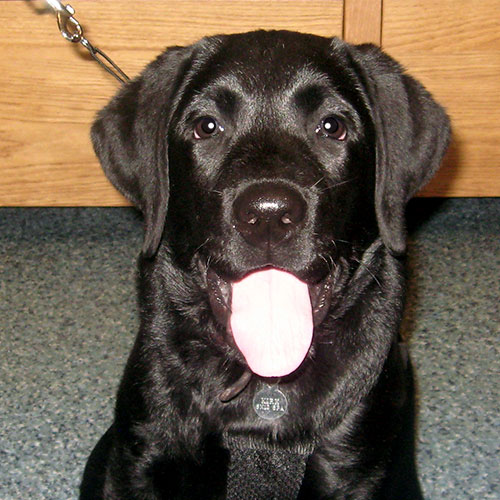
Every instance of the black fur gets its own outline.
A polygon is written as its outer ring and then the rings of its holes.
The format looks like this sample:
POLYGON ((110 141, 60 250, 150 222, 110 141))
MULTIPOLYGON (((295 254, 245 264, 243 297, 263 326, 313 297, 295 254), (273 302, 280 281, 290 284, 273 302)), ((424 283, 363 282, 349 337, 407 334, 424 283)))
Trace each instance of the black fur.
POLYGON ((225 499, 229 453, 222 443, 226 435, 257 448, 312 446, 299 499, 422 499, 413 459, 413 380, 406 347, 398 335, 404 299, 405 204, 436 171, 448 143, 449 125, 445 112, 420 85, 374 45, 353 46, 337 40, 289 32, 260 32, 207 38, 190 47, 169 49, 124 88, 100 113, 92 129, 93 144, 108 177, 145 215, 145 242, 139 263, 141 326, 117 395, 115 421, 89 458, 81 489, 81 499, 225 499), (220 398, 248 369, 223 323, 227 311, 220 301, 233 281, 267 265, 290 271, 328 299, 315 325, 312 349, 298 370, 276 382, 289 400, 288 414, 276 421, 261 420, 253 411, 251 400, 264 381, 254 374, 247 387, 224 403, 220 398), (278 244, 262 247, 248 242, 234 223, 234 200, 251 185, 291 188, 305 203, 304 221, 278 244), (327 137, 320 125, 327 116, 335 116, 347 129, 345 138, 327 137), (199 140, 193 131, 202 117, 212 116, 223 129, 199 140))

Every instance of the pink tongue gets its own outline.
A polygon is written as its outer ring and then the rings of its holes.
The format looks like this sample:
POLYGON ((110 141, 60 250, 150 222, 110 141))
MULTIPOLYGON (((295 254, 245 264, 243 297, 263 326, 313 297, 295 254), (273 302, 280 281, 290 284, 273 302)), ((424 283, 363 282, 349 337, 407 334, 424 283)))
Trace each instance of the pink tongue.
POLYGON ((275 269, 269 269, 252 273, 240 281, 233 284, 230 326, 236 343, 252 371, 260 376, 275 377, 287 375, 297 369, 307 354, 312 341, 313 323, 311 303, 307 285, 289 273, 275 269))

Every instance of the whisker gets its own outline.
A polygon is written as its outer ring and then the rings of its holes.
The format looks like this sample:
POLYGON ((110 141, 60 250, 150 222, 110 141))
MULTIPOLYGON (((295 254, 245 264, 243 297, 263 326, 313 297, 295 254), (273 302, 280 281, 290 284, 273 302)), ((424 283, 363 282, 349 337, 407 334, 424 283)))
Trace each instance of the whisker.
MULTIPOLYGON (((321 190, 321 192, 323 192, 334 189, 338 187, 356 180, 359 177, 354 177, 352 178, 337 182, 337 183, 331 185, 327 185, 326 187, 321 190)), ((323 180, 325 178, 323 178, 319 180, 323 180)), ((315 186, 317 184, 316 182, 315 186)))
POLYGON ((331 263, 331 258, 329 255, 330 259, 330 262, 324 255, 320 254, 319 257, 323 260, 324 260, 328 268, 330 273, 333 271, 333 267, 331 266, 332 262, 331 263))
POLYGON ((196 248, 194 253, 196 253, 209 242, 210 238, 209 236, 200 246, 196 248))
POLYGON ((377 284, 381 289, 383 288, 380 282, 375 274, 359 259, 355 257, 352 257, 352 259, 367 271, 372 277, 377 284))
POLYGON ((359 177, 352 177, 354 178, 347 179, 343 181, 337 183, 332 186, 331 187, 331 188, 335 188, 342 185, 349 183, 356 180, 359 177))
POLYGON ((323 260, 324 260, 331 274, 337 267, 337 265, 336 263, 331 255, 327 254, 327 256, 320 254, 319 257, 323 260))
POLYGON ((314 188, 326 178, 322 177, 318 179, 314 184, 310 186, 310 189, 314 188))
POLYGON ((343 243, 351 246, 354 244, 351 242, 346 240, 342 240, 337 238, 334 240, 332 240, 336 248, 336 242, 343 243))

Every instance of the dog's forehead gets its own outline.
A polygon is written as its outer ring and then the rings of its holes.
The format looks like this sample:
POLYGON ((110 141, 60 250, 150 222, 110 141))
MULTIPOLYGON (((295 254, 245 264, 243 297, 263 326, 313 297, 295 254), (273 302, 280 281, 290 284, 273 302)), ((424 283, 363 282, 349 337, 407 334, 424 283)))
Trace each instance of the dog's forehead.
POLYGON ((351 108, 359 99, 360 86, 354 70, 342 49, 342 42, 334 39, 292 32, 274 32, 259 31, 247 33, 204 38, 193 53, 194 57, 176 108, 179 115, 184 117, 183 122, 197 115, 219 112, 233 114, 243 111, 247 118, 273 117, 282 121, 285 115, 295 112, 298 105, 302 111, 313 111, 323 103, 328 103, 339 108, 351 108))
POLYGON ((214 58, 216 62, 211 81, 212 86, 231 88, 245 94, 267 93, 278 92, 282 95, 288 92, 292 93, 300 87, 316 84, 329 85, 329 79, 325 71, 320 68, 325 67, 331 54, 331 41, 325 38, 289 32, 253 32, 239 35, 229 35, 220 39, 214 58))
POLYGON ((217 77, 206 86, 204 93, 207 97, 217 99, 221 92, 228 90, 238 95, 252 97, 262 97, 273 98, 277 96, 284 101, 294 96, 302 90, 311 87, 320 87, 327 88, 332 87, 332 83, 326 74, 307 64, 300 66, 296 64, 289 66, 281 66, 282 72, 274 73, 277 67, 270 64, 268 67, 262 65, 257 72, 250 74, 246 72, 236 72, 229 71, 217 77))

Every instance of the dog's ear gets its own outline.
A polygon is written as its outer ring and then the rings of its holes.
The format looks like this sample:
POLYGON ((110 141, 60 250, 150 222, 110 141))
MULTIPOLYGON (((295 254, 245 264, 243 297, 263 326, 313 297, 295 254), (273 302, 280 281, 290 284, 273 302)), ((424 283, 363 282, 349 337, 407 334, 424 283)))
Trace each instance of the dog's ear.
POLYGON ((170 118, 174 107, 174 100, 190 62, 191 48, 174 47, 168 50, 147 66, 139 76, 124 86, 105 108, 100 111, 92 127, 91 136, 94 148, 105 173, 114 186, 142 211, 144 218, 144 241, 142 251, 144 256, 151 257, 156 253, 162 237, 167 209, 169 188, 167 130, 170 118))
POLYGON ((407 75, 398 63, 375 46, 370 44, 350 46, 353 61, 362 77, 375 128, 376 140, 376 177, 375 208, 380 233, 385 246, 395 255, 403 255, 406 249, 406 235, 405 212, 406 204, 430 179, 437 170, 443 157, 449 142, 450 128, 449 120, 444 110, 432 97, 419 82, 407 75))

